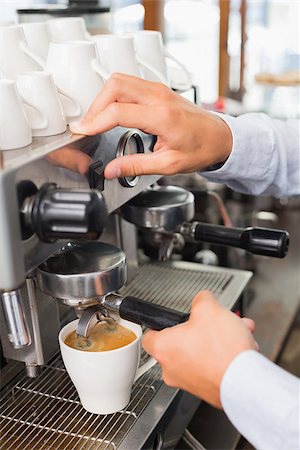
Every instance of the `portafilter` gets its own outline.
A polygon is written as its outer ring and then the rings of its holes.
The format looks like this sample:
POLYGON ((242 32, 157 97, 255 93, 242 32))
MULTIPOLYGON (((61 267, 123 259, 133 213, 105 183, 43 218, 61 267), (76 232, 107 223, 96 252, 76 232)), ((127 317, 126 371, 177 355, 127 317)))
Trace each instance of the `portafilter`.
POLYGON ((77 327, 77 334, 87 337, 91 328, 98 322, 104 320, 111 324, 113 319, 108 315, 111 313, 116 314, 125 319, 155 330, 160 330, 186 321, 190 315, 160 306, 141 299, 130 296, 124 297, 115 293, 119 289, 126 283, 126 264, 125 253, 115 246, 98 242, 86 242, 81 244, 71 244, 58 253, 51 257, 37 269, 36 279, 39 288, 48 295, 61 300, 66 304, 75 308, 80 318, 77 327))
POLYGON ((189 240, 239 248, 246 250, 254 254, 263 255, 273 257, 282 258, 286 256, 289 244, 289 234, 284 230, 257 227, 237 228, 198 222, 190 222, 194 216, 194 197, 192 193, 185 189, 173 186, 164 186, 162 187, 148 188, 121 207, 121 215, 127 221, 139 227, 144 230, 151 232, 156 236, 163 236, 160 241, 162 250, 165 243, 169 246, 166 251, 162 251, 163 254, 169 255, 168 249, 172 248, 172 236, 178 240, 178 237, 189 240))

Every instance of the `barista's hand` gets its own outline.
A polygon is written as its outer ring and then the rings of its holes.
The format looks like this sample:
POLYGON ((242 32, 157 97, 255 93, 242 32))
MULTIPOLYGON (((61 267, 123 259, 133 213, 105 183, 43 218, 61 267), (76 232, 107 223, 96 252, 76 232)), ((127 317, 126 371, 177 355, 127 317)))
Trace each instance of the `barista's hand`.
POLYGON ((255 326, 253 321, 249 319, 242 319, 233 313, 223 308, 209 291, 203 291, 194 298, 190 318, 188 322, 158 332, 150 331, 145 335, 142 342, 144 349, 160 363, 163 373, 163 379, 167 385, 183 389, 199 397, 217 407, 221 407, 220 396, 220 385, 224 374, 233 359, 243 351, 251 349, 257 350, 258 346, 252 335, 255 326))
POLYGON ((137 128, 147 133, 155 135, 158 137, 153 154, 127 156, 113 160, 107 166, 104 174, 106 178, 110 179, 122 176, 131 176, 147 174, 157 174, 166 175, 195 172, 217 163, 225 161, 231 152, 232 144, 231 132, 225 122, 217 116, 198 107, 175 93, 163 84, 147 81, 131 76, 120 74, 114 74, 105 84, 84 118, 81 122, 72 124, 70 128, 75 133, 91 135, 103 132, 117 126, 122 126, 130 128, 137 128))

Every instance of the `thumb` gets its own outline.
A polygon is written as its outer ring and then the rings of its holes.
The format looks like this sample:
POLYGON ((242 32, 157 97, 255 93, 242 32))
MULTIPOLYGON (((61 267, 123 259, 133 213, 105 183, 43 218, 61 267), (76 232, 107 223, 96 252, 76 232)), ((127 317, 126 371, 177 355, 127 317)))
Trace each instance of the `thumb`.
POLYGON ((170 166, 168 166, 168 158, 158 152, 153 153, 128 155, 122 157, 116 158, 108 163, 105 169, 104 174, 105 178, 110 179, 118 178, 128 176, 151 175, 155 174, 160 175, 165 175, 170 174, 170 166))

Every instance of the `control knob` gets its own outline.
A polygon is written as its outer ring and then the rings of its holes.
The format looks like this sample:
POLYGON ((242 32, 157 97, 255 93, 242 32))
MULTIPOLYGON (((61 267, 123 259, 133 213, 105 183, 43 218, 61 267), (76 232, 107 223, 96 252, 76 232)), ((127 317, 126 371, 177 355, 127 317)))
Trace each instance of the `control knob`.
MULTIPOLYGON (((34 186, 29 180, 18 186, 19 201, 22 200, 20 205, 21 211, 21 221, 23 238, 27 238, 35 232, 41 241, 50 242, 60 239, 73 239, 78 240, 82 239, 93 240, 98 238, 102 232, 106 222, 107 216, 107 211, 103 196, 99 191, 91 189, 84 189, 62 188, 54 183, 45 183, 38 191, 35 187, 35 194, 22 199, 20 192, 31 191, 24 189, 24 183, 29 183, 34 186)), ((31 194, 34 192, 32 187, 31 194)))

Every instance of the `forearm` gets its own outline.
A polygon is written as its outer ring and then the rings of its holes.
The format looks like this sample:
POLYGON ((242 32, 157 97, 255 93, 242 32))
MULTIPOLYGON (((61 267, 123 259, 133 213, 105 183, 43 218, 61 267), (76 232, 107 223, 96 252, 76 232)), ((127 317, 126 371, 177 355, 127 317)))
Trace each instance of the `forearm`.
POLYGON ((233 424, 249 442, 259 449, 266 450, 295 450, 300 448, 299 434, 300 406, 300 381, 296 378, 269 361, 257 352, 250 350, 242 353, 234 359, 225 373, 221 385, 221 401, 225 412, 233 424))
POLYGON ((201 172, 204 177, 212 181, 224 183, 234 190, 245 193, 256 195, 262 194, 280 197, 285 196, 300 195, 300 158, 299 135, 299 120, 289 120, 285 121, 272 119, 267 115, 260 113, 253 113, 243 115, 237 118, 224 115, 220 115, 231 129, 233 140, 232 152, 222 167, 217 170, 201 172))

